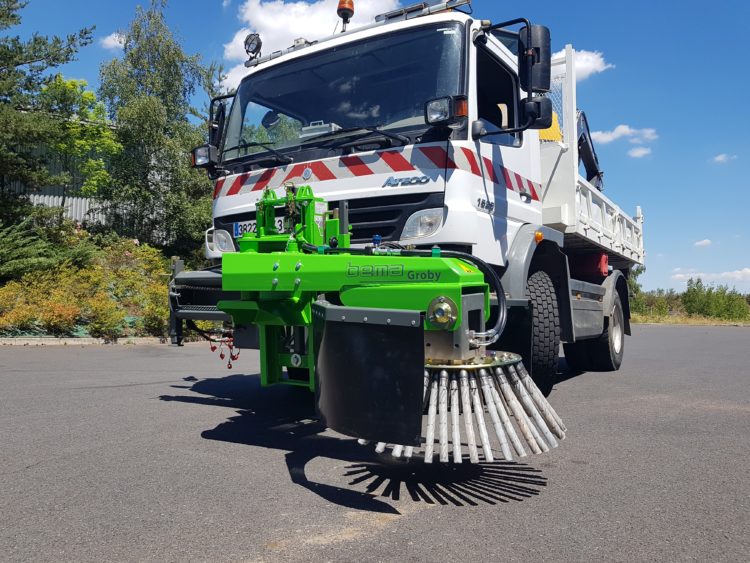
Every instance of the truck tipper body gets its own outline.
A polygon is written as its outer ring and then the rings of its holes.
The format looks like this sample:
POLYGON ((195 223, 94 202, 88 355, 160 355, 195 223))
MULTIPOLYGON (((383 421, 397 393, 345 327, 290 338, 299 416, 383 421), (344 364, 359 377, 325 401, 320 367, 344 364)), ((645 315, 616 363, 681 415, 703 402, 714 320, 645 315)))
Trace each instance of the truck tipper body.
MULTIPOLYGON (((178 262, 170 289, 172 342, 181 343, 184 320, 205 319, 232 321, 216 304, 238 294, 222 286, 222 257, 240 250, 239 239, 257 232, 257 202, 272 190, 280 199, 291 186, 309 186, 343 224, 353 248, 442 249, 471 254, 494 268, 502 283, 509 321, 497 346, 520 354, 536 381, 547 381, 556 371, 560 342, 573 368, 600 370, 618 369, 623 358, 624 335, 630 333, 627 279, 633 266, 644 263, 643 214, 626 215, 604 190, 602 174, 585 117, 576 104, 575 50, 570 46, 548 63, 548 82, 524 91, 530 72, 521 62, 524 56, 545 58, 528 45, 524 34, 493 26, 455 8, 465 3, 453 1, 402 9, 379 17, 372 24, 316 41, 298 40, 289 49, 264 56, 255 53, 235 94, 213 101, 210 141, 198 159, 214 179, 213 224, 206 234, 206 255, 216 266, 199 272, 184 272, 178 262), (526 102, 545 98, 551 113, 530 116, 526 102)), ((280 232, 290 228, 280 207, 276 226, 280 232)))

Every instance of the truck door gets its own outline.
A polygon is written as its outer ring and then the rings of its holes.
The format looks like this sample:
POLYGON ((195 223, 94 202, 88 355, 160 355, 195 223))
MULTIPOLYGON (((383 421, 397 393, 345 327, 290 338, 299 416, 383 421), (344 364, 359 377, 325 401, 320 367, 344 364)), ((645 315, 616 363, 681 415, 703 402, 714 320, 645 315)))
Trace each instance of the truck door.
POLYGON ((518 107, 520 98, 525 96, 521 92, 513 58, 505 48, 497 45, 491 40, 485 46, 477 48, 474 64, 476 119, 481 122, 487 134, 474 141, 476 151, 481 157, 487 194, 493 199, 492 214, 495 233, 493 237, 480 236, 480 244, 501 245, 502 256, 505 255, 518 229, 525 223, 541 223, 541 208, 539 184, 531 179, 536 175, 533 169, 533 150, 539 151, 535 133, 501 133, 502 128, 513 128, 519 125, 518 107))

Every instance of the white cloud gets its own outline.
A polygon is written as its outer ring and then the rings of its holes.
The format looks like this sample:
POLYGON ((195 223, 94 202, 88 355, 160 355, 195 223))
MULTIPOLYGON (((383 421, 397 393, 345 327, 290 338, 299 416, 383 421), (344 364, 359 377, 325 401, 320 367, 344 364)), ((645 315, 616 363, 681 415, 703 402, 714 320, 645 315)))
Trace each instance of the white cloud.
POLYGON ((602 144, 607 144, 612 142, 621 138, 627 138, 630 142, 638 144, 656 140, 659 136, 654 128, 647 128, 639 129, 633 128, 626 124, 621 124, 616 126, 613 130, 607 131, 594 131, 590 133, 595 142, 602 144))
MULTIPOLYGON (((236 32, 229 43, 224 44, 224 59, 228 61, 243 61, 247 59, 247 56, 244 47, 244 39, 251 31, 247 28, 243 27, 236 32)), ((261 34, 263 42, 262 50, 266 52, 270 52, 267 47, 263 34, 261 34)))
POLYGON ((119 50, 123 48, 124 44, 124 35, 118 32, 114 32, 109 35, 100 39, 99 42, 102 47, 108 50, 119 50))
POLYGON ((712 162, 719 164, 725 164, 732 160, 737 159, 737 155, 730 155, 725 153, 721 153, 712 158, 712 162))
POLYGON ((228 91, 229 91, 237 87, 242 78, 247 74, 248 70, 243 64, 239 64, 232 67, 227 71, 226 70, 226 75, 221 85, 228 91))
MULTIPOLYGON (((615 68, 615 65, 606 62, 603 54, 599 51, 576 50, 575 62, 576 78, 577 82, 583 81, 592 75, 603 72, 608 69, 615 68)), ((553 58, 564 55, 564 49, 553 54, 553 58)))
POLYGON ((227 7, 230 5, 232 0, 222 0, 222 7, 226 8, 227 7))
MULTIPOLYGON (((227 78, 224 83, 227 88, 234 88, 247 71, 243 64, 247 57, 244 48, 244 39, 249 32, 258 32, 263 42, 262 54, 267 54, 290 47, 296 38, 304 37, 309 40, 315 40, 332 34, 337 25, 340 31, 341 22, 336 13, 338 0, 291 1, 277 0, 244 0, 237 13, 242 26, 234 35, 231 41, 224 45, 224 58, 230 62, 240 62, 229 70, 227 78)), ((355 4, 355 14, 350 23, 349 29, 371 23, 376 15, 395 9, 399 6, 399 0, 369 0, 355 4)))
POLYGON ((696 241, 693 246, 700 247, 707 247, 711 245, 712 241, 709 239, 701 239, 703 240, 696 241))
POLYGON ((738 270, 715 273, 693 272, 695 273, 677 273, 671 276, 672 279, 676 281, 686 281, 691 278, 695 279, 700 278, 704 281, 730 282, 741 283, 750 282, 750 267, 746 267, 738 270))
POLYGON ((632 147, 628 152, 628 155, 633 158, 641 158, 651 154, 652 150, 651 148, 642 146, 632 147))

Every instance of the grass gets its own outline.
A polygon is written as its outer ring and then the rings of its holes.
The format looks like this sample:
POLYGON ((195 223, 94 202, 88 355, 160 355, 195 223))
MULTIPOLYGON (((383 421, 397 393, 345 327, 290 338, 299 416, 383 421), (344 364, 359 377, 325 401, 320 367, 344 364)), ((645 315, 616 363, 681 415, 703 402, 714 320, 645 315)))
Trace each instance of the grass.
POLYGON ((696 315, 677 314, 661 315, 632 313, 631 322, 635 324, 658 324, 681 325, 704 326, 743 326, 750 327, 750 323, 746 322, 726 320, 696 315))

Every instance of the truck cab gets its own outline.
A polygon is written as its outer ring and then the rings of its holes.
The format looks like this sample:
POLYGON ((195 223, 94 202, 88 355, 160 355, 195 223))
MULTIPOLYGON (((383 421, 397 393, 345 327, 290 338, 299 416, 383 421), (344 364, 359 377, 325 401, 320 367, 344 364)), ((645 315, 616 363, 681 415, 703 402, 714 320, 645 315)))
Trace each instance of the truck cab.
MULTIPOLYGON (((214 194, 214 231, 223 230, 234 239, 253 227, 255 204, 265 188, 280 190, 288 182, 308 184, 334 207, 347 202, 353 243, 366 244, 376 236, 384 241, 416 246, 448 245, 470 249, 479 257, 500 267, 506 264, 508 245, 522 223, 541 223, 539 135, 532 129, 509 134, 500 130, 519 127, 521 101, 529 95, 520 88, 516 55, 494 35, 481 33, 481 23, 460 12, 446 12, 343 34, 329 40, 305 46, 253 66, 233 97, 218 148, 219 175, 214 194)), ((208 236, 207 254, 218 259, 222 251, 208 236)))

